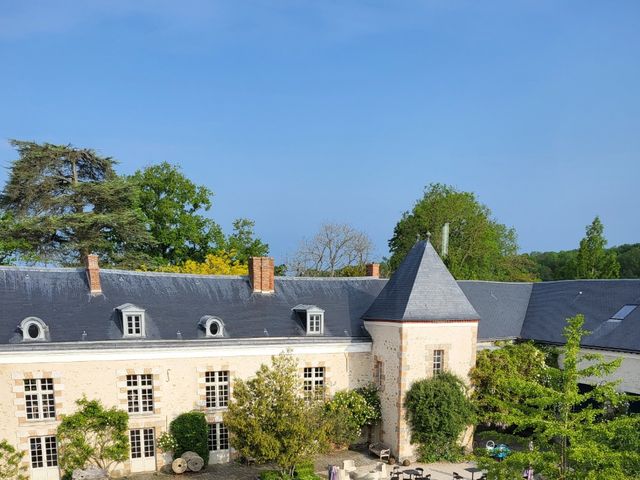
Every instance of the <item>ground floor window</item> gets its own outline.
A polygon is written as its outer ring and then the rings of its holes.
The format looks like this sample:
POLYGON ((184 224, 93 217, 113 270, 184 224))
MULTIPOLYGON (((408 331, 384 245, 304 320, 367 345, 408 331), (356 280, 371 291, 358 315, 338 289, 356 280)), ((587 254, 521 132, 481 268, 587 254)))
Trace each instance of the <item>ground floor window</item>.
POLYGON ((155 447, 154 428, 145 428, 143 429, 134 429, 130 431, 131 459, 154 457, 155 455, 155 447))
POLYGON ((227 428, 225 427, 223 423, 209 423, 208 426, 208 443, 209 451, 229 450, 229 436, 227 428))
POLYGON ((30 438, 30 446, 31 468, 58 467, 57 441, 55 436, 45 436, 41 437, 34 437, 30 438))
POLYGON ((303 389, 305 398, 309 400, 314 399, 323 399, 325 395, 325 367, 305 367, 303 373, 303 389))

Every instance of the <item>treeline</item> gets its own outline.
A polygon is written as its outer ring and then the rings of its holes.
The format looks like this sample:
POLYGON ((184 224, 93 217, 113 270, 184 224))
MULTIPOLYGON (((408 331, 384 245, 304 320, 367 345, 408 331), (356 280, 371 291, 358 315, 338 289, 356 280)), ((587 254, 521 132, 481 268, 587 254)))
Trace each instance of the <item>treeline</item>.
POLYGON ((132 175, 120 175, 115 171, 116 161, 87 148, 12 140, 11 144, 17 149, 18 157, 10 166, 8 179, 0 196, 0 264, 23 263, 42 263, 69 266, 81 265, 88 253, 96 253, 103 265, 124 268, 180 271, 185 268, 193 273, 245 273, 248 256, 268 255, 269 245, 255 237, 253 220, 241 218, 233 222, 233 231, 226 235, 217 223, 204 214, 212 208, 213 192, 205 186, 197 185, 183 174, 178 167, 165 162, 138 170, 132 175))
MULTIPOLYGON (((527 255, 535 264, 535 273, 538 278, 543 281, 574 279, 578 277, 575 269, 575 265, 578 249, 554 252, 533 252, 527 255)), ((640 278, 640 243, 633 244, 625 244, 607 249, 605 250, 615 256, 620 266, 619 274, 619 278, 640 278)))

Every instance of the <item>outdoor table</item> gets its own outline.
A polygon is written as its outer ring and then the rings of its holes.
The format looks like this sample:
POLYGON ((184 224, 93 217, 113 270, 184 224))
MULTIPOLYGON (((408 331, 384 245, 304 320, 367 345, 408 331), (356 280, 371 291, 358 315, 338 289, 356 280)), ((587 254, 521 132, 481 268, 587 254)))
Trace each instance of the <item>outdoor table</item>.
POLYGON ((464 469, 472 474, 471 480, 474 480, 474 477, 475 473, 481 473, 483 470, 479 468, 475 467, 471 467, 464 469))
POLYGON ((413 469, 407 469, 402 472, 403 474, 410 475, 411 480, 414 476, 420 475, 420 471, 413 469))

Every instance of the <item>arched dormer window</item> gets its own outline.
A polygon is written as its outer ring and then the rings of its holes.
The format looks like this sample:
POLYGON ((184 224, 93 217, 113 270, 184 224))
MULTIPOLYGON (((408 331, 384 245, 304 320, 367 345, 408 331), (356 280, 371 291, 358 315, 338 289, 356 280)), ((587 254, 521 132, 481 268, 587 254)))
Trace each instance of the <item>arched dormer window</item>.
POLYGON ((121 317, 123 337, 126 338, 143 338, 146 336, 145 321, 145 310, 142 308, 132 304, 126 303, 116 308, 121 317))
POLYGON ((44 321, 37 317, 27 317, 20 323, 19 327, 22 333, 23 341, 44 341, 48 340, 49 334, 49 330, 44 321))
POLYGON ((224 325, 223 321, 219 317, 208 315, 201 317, 199 323, 199 327, 203 329, 206 337, 224 337, 224 325))

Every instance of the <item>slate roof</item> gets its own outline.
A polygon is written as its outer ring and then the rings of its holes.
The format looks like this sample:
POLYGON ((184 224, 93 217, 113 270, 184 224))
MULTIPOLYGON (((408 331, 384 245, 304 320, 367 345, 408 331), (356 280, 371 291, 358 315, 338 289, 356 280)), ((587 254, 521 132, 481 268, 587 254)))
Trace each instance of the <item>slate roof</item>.
POLYGON ((532 292, 521 334, 521 338, 561 344, 565 342, 562 334, 567 318, 580 314, 585 316, 584 328, 593 333, 583 339, 582 345, 614 350, 640 351, 640 313, 637 309, 621 322, 607 322, 623 305, 640 303, 640 280, 571 280, 567 281, 541 282, 533 284, 532 292))
POLYGON ((179 330, 185 340, 203 338, 205 333, 198 329, 199 319, 205 315, 215 315, 224 321, 226 338, 278 337, 305 336, 307 331, 292 308, 299 304, 314 304, 325 310, 325 337, 369 338, 360 318, 384 286, 385 281, 372 278, 354 278, 344 279, 276 277, 274 294, 253 294, 247 277, 187 275, 100 270, 103 295, 90 296, 85 271, 81 269, 39 269, 0 267, 0 344, 20 343, 22 338, 16 327, 27 316, 39 317, 48 325, 51 342, 73 342, 81 340, 83 331, 87 333, 86 341, 122 340, 121 324, 115 308, 128 303, 145 309, 147 340, 175 340, 179 330))
POLYGON ((519 337, 522 329, 532 289, 532 283, 499 282, 489 281, 457 281, 460 287, 480 316, 478 339, 483 340, 515 339, 519 337))
POLYGON ((417 242, 413 247, 363 317, 366 320, 412 321, 476 320, 480 317, 442 261, 429 240, 417 242))
POLYGON ((89 293, 85 270, 81 269, 44 269, 20 267, 0 267, 0 349, 23 348, 40 348, 33 343, 21 343, 22 338, 16 327, 25 317, 38 317, 48 324, 50 343, 73 342, 74 347, 81 345, 82 333, 87 332, 86 342, 107 342, 121 346, 176 342, 179 330, 184 340, 216 342, 287 337, 289 342, 340 339, 351 341, 370 341, 362 319, 377 311, 412 320, 446 319, 454 315, 452 305, 460 301, 470 317, 480 318, 478 340, 521 338, 559 344, 564 342, 562 335, 565 319, 578 313, 586 315, 585 327, 593 333, 583 340, 584 346, 640 353, 640 307, 619 322, 607 321, 625 304, 640 304, 640 280, 580 280, 538 283, 514 283, 471 281, 454 282, 449 274, 445 276, 433 248, 422 242, 409 253, 414 265, 402 266, 392 280, 368 278, 345 278, 337 279, 276 277, 274 294, 253 294, 247 277, 207 276, 101 270, 100 275, 104 294, 92 297, 89 293), (115 308, 129 303, 145 309, 147 338, 143 341, 122 338, 121 326, 115 308), (325 310, 325 335, 321 338, 307 336, 302 320, 292 309, 300 304, 317 306, 325 310), (225 326, 225 338, 207 339, 197 325, 204 315, 213 315, 222 319, 225 326), (450 302, 439 301, 437 295, 454 300, 450 302))

